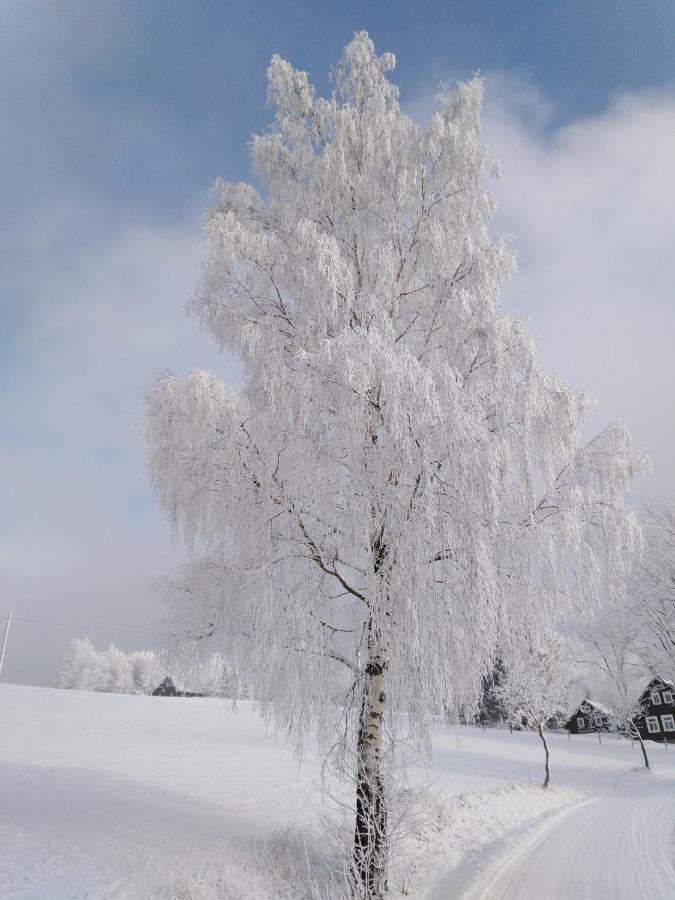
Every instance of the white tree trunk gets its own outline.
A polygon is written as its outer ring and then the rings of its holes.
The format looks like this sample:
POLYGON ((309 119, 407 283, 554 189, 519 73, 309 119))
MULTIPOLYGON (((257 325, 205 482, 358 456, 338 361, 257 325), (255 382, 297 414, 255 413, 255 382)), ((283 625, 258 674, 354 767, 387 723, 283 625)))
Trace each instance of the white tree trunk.
POLYGON ((354 856, 355 887, 367 900, 382 900, 386 888, 387 838, 387 809, 381 770, 382 726, 386 698, 385 687, 386 657, 381 643, 377 642, 365 671, 357 749, 357 784, 354 856))

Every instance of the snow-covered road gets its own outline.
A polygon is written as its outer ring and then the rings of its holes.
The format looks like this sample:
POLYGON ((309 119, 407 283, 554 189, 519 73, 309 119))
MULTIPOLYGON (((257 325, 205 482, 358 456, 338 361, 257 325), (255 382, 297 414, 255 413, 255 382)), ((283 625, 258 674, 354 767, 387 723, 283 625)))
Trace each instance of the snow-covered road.
POLYGON ((540 900, 545 897, 560 900, 669 900, 675 896, 675 874, 672 867, 673 833, 675 826, 675 788, 660 782, 652 785, 646 784, 618 793, 589 800, 572 809, 557 815, 514 851, 498 861, 465 895, 466 900, 540 900))

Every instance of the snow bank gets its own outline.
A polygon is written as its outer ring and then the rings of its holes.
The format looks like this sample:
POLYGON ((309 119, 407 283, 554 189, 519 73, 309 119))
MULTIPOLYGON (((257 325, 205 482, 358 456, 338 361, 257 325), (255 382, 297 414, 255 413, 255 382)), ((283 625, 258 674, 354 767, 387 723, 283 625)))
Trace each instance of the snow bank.
MULTIPOLYGON (((0 861, 0 896, 19 900, 49 900, 168 898, 179 900, 263 900, 339 896, 339 866, 321 828, 320 767, 311 756, 300 769, 289 748, 267 731, 251 703, 239 703, 235 712, 220 700, 164 698, 65 691, 1 684, 0 689, 0 835, 3 851, 0 861)), ((392 890, 411 889, 414 896, 441 896, 438 885, 460 885, 468 872, 484 864, 494 847, 550 812, 597 792, 608 792, 635 775, 640 753, 618 738, 552 737, 553 791, 538 789, 543 773, 542 750, 536 735, 438 726, 432 766, 413 765, 411 780, 427 797, 404 844, 406 865, 392 875, 392 890)), ((675 752, 651 747, 657 778, 675 775, 675 752)))

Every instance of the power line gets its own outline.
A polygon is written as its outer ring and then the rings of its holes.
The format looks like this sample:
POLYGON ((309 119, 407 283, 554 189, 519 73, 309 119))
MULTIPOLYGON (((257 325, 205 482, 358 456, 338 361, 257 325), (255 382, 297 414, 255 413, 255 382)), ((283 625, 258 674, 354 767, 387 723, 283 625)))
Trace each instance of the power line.
POLYGON ((10 625, 12 620, 12 610, 10 610, 8 615, 6 619, 6 623, 2 645, 0 651, 0 673, 1 675, 4 660, 8 637, 10 625))
POLYGON ((49 621, 27 619, 14 617, 12 621, 26 624, 41 625, 74 629, 91 630, 119 631, 158 636, 160 629, 152 631, 148 629, 140 629, 114 625, 90 625, 49 621))

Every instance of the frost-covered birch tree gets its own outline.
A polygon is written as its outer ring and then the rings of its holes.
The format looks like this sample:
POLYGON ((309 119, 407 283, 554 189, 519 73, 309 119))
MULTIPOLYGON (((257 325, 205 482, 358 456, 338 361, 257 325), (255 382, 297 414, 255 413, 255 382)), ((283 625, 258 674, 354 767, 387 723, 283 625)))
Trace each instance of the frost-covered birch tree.
POLYGON ((613 425, 584 447, 580 434, 591 399, 541 368, 527 327, 500 308, 501 283, 515 272, 514 260, 503 240, 491 240, 486 229, 495 203, 483 184, 498 168, 479 138, 481 80, 440 91, 437 110, 426 127, 418 127, 400 109, 397 90, 386 75, 395 66, 392 54, 377 57, 366 33, 350 42, 333 73, 333 96, 318 98, 305 73, 275 56, 268 70, 268 99, 276 114, 270 129, 251 141, 252 164, 259 185, 217 183, 217 203, 207 219, 208 248, 201 285, 190 309, 223 349, 239 355, 243 387, 235 391, 207 371, 163 378, 149 396, 147 421, 153 483, 171 520, 196 551, 175 590, 188 601, 190 633, 219 637, 269 713, 299 742, 312 729, 323 747, 352 765, 356 783, 353 883, 362 896, 381 897, 386 880, 387 808, 383 759, 387 739, 404 729, 426 746, 432 716, 443 707, 475 704, 502 637, 543 622, 568 604, 592 602, 604 577, 617 590, 637 532, 623 502, 639 460, 622 425, 613 425))

